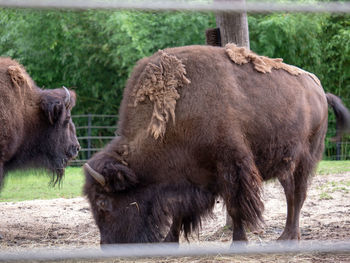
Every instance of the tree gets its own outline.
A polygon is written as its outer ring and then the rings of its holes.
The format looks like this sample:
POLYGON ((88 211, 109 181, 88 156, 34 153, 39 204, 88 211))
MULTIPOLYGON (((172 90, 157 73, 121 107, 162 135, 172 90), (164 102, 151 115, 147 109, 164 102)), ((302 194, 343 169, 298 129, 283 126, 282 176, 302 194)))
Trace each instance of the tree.
MULTIPOLYGON (((223 47, 225 45, 228 43, 234 43, 240 46, 250 48, 249 35, 248 25, 247 14, 246 12, 238 13, 221 12, 216 14, 216 22, 217 26, 220 30, 221 43, 223 47)), ((245 4, 245 0, 229 0, 233 5, 236 3, 245 4)), ((222 0, 215 0, 218 2, 224 1, 222 0)), ((228 0, 223 0, 226 2, 228 0)))
MULTIPOLYGON (((234 43, 240 46, 250 48, 249 34, 247 14, 246 12, 238 13, 221 12, 216 14, 216 24, 219 29, 220 43, 223 47, 228 43, 234 43)), ((232 228, 232 219, 228 213, 226 215, 226 225, 232 228)), ((245 4, 245 0, 229 0, 233 4, 237 3, 241 4, 245 4)), ((222 2, 222 0, 214 0, 218 2, 222 2)), ((210 42, 207 38, 207 43, 210 42)))

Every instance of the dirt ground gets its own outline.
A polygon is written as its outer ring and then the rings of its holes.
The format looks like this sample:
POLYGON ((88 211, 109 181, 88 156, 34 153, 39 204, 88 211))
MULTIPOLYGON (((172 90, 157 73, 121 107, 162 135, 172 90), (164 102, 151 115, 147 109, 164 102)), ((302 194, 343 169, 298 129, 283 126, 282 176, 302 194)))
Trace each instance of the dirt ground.
MULTIPOLYGON (((91 215, 88 203, 84 197, 70 199, 38 200, 22 202, 0 202, 0 252, 25 248, 51 247, 62 246, 99 246, 99 233, 91 215)), ((308 192, 308 196, 302 210, 300 223, 302 240, 350 240, 350 173, 315 176, 308 192)), ((240 256, 225 256, 169 258, 158 258, 151 261, 164 262, 306 262, 350 262, 350 251, 346 254, 316 254, 270 255, 240 256)), ((285 224, 286 208, 284 193, 278 182, 269 182, 264 185, 265 210, 264 215, 266 226, 258 233, 249 233, 249 241, 266 242, 277 239, 281 233, 285 224)), ((198 235, 193 235, 191 242, 211 241, 222 242, 230 241, 231 231, 225 228, 225 210, 220 199, 215 207, 214 216, 203 221, 203 226, 198 235)), ((137 262, 147 262, 151 259, 137 259, 137 262)), ((114 262, 124 262, 124 259, 113 259, 114 262)), ((134 262, 136 259, 128 259, 128 262, 134 262)))

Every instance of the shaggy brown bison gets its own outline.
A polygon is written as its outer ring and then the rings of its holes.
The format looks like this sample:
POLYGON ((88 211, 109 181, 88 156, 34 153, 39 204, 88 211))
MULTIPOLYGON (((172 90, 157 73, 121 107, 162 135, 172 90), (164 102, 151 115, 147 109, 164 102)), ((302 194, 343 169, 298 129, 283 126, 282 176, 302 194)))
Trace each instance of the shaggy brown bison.
POLYGON ((119 115, 118 136, 104 149, 91 158, 85 165, 86 182, 84 191, 88 198, 101 235, 101 243, 178 241, 181 230, 186 236, 199 225, 201 217, 211 212, 217 197, 223 197, 234 226, 233 240, 246 240, 245 228, 254 229, 262 222, 263 203, 261 199, 262 181, 277 178, 284 187, 288 206, 286 225, 280 239, 300 239, 299 224, 300 210, 306 196, 308 181, 322 155, 327 127, 328 103, 335 109, 340 129, 337 136, 349 128, 350 115, 339 99, 332 94, 325 94, 317 77, 296 67, 282 63, 282 59, 271 59, 257 55, 249 50, 230 44, 225 47, 193 46, 166 49, 139 61, 126 85, 119 115))
POLYGON ((61 179, 65 168, 69 160, 76 156, 80 147, 75 132, 75 127, 71 118, 71 110, 75 104, 76 95, 73 91, 69 91, 64 87, 59 89, 49 90, 43 90, 36 86, 23 67, 15 61, 9 58, 0 58, 0 168, 0 185, 4 175, 11 170, 22 168, 46 168, 53 172, 56 177, 56 182, 61 179))

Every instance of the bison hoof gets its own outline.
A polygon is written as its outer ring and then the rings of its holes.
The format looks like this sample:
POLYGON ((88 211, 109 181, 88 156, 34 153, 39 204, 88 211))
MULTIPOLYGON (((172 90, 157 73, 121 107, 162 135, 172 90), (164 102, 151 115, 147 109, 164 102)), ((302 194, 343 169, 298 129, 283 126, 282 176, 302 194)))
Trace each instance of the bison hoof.
POLYGON ((289 240, 293 240, 297 241, 300 240, 300 235, 299 231, 287 231, 285 230, 277 240, 280 241, 289 240))

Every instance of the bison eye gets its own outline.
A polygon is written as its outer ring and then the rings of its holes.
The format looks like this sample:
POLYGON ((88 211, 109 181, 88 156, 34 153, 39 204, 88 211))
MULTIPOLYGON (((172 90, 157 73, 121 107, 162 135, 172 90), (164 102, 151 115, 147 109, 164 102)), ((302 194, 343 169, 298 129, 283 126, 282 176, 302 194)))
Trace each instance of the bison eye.
POLYGON ((100 199, 96 201, 96 205, 97 205, 99 209, 104 211, 108 210, 108 201, 104 199, 102 199, 104 200, 100 199))
POLYGON ((63 123, 64 126, 68 126, 68 125, 70 121, 70 116, 67 116, 63 123))

